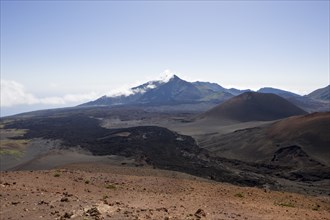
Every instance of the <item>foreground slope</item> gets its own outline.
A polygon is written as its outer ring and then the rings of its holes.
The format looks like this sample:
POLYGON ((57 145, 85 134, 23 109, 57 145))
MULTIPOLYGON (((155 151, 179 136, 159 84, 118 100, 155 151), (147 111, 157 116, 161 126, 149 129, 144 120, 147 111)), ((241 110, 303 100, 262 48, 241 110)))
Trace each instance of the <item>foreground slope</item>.
POLYGON ((255 121, 269 121, 289 117, 295 115, 301 115, 306 114, 306 112, 283 98, 274 94, 257 93, 253 92, 247 92, 233 98, 202 114, 199 118, 220 119, 228 119, 234 121, 240 122, 255 121))
POLYGON ((201 219, 236 219, 240 220, 251 219, 281 219, 285 220, 294 219, 330 219, 330 208, 329 197, 321 196, 315 197, 290 193, 279 192, 247 187, 242 187, 202 180, 191 176, 176 172, 128 167, 114 167, 101 164, 90 164, 75 164, 62 169, 32 172, 26 171, 1 173, 0 191, 1 195, 0 211, 1 219, 95 219, 120 219, 124 220, 135 219, 173 219, 177 220, 186 219, 194 220, 201 219))
POLYGON ((76 164, 63 169, 45 171, 1 173, 0 193, 1 197, 0 218, 7 219, 120 219, 126 220, 131 219, 247 219, 329 219, 330 207, 328 197, 314 197, 296 194, 271 191, 265 191, 261 189, 246 187, 239 187, 226 184, 200 180, 180 173, 149 169, 122 167, 110 167, 92 164, 76 164))

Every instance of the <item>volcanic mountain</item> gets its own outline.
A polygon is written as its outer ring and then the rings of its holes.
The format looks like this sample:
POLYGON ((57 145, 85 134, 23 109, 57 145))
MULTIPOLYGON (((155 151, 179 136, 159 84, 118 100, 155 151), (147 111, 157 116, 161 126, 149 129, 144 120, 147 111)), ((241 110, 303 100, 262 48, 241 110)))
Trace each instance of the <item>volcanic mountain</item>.
POLYGON ((178 76, 174 75, 172 77, 166 80, 155 81, 151 81, 139 86, 131 88, 128 94, 124 95, 108 96, 104 96, 94 101, 89 102, 81 105, 82 106, 96 106, 105 105, 109 106, 118 105, 166 105, 194 103, 209 102, 220 103, 232 97, 232 94, 224 90, 213 89, 217 87, 223 88, 216 84, 207 83, 202 83, 203 85, 193 83, 180 79, 178 76), (205 84, 208 86, 203 86, 205 84))
POLYGON ((183 102, 193 102, 199 100, 203 98, 203 94, 201 90, 196 87, 191 83, 185 81, 174 75, 168 82, 161 85, 143 94, 139 101, 139 102, 144 103, 155 103, 155 104, 183 102))
POLYGON ((278 95, 265 93, 247 92, 232 98, 210 110, 201 115, 200 118, 223 119, 227 119, 235 121, 243 122, 252 121, 268 121, 275 120, 292 116, 297 115, 301 115, 306 114, 306 112, 278 95))

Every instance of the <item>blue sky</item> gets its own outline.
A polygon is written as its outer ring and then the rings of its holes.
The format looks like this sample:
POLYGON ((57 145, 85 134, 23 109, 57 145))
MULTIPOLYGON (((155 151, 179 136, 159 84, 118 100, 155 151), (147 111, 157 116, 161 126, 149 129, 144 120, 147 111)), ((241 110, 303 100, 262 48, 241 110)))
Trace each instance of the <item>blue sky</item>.
POLYGON ((257 89, 261 87, 270 86, 305 94, 329 84, 329 1, 179 1, 68 1, 1 1, 1 114, 5 115, 33 109, 75 105, 95 98, 110 91, 115 91, 153 79, 157 79, 163 71, 169 69, 188 81, 199 80, 215 82, 225 87, 231 87, 257 89))

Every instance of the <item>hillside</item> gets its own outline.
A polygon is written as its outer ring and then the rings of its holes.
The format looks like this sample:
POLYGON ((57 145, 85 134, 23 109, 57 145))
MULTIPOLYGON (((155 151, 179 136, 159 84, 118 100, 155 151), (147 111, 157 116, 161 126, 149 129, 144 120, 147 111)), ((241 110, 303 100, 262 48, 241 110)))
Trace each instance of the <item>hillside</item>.
MULTIPOLYGON (((254 162, 285 166, 290 167, 299 173, 294 171, 287 175, 302 175, 300 177, 313 179, 318 175, 320 176, 325 175, 330 164, 330 150, 329 152, 330 140, 329 132, 330 128, 330 113, 314 113, 308 115, 296 116, 281 120, 277 122, 258 127, 238 130, 228 134, 215 136, 200 142, 202 147, 210 151, 213 155, 233 159, 249 162, 254 162)), ((289 178, 295 178, 292 176, 289 178)))
POLYGON ((267 131, 267 137, 277 143, 282 143, 282 145, 293 143, 298 144, 302 146, 304 151, 313 157, 321 161, 330 165, 330 160, 329 162, 330 154, 329 148, 330 142, 330 136, 328 132, 330 131, 330 113, 329 112, 325 113, 315 113, 302 116, 298 116, 289 118, 278 122, 269 127, 267 131))

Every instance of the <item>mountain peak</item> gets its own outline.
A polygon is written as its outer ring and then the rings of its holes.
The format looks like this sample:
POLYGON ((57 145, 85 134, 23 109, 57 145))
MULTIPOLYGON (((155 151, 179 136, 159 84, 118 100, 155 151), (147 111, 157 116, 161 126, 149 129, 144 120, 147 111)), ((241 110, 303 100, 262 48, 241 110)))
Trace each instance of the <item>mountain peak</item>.
POLYGON ((172 75, 172 76, 169 81, 171 81, 176 80, 174 81, 179 80, 183 80, 176 75, 172 75))
POLYGON ((178 78, 173 72, 169 70, 166 70, 161 74, 159 82, 160 81, 166 83, 172 79, 174 78, 178 78))

